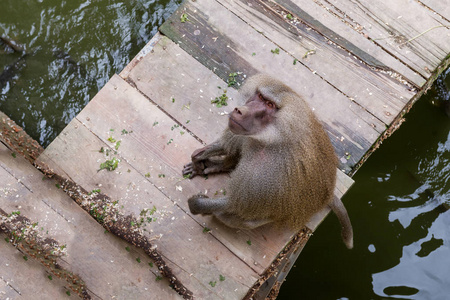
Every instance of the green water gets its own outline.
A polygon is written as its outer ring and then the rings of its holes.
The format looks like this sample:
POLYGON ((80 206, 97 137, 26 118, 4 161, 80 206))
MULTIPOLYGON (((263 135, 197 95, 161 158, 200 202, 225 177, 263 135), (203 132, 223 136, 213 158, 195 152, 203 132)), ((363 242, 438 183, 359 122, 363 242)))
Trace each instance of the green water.
MULTIPOLYGON (((334 215, 327 218, 310 240, 283 286, 278 299, 450 299, 450 191, 450 134, 450 120, 442 106, 449 101, 450 75, 448 69, 429 92, 415 105, 400 129, 375 152, 354 177, 356 182, 344 199, 353 223, 355 234, 355 249, 347 250, 340 240, 339 226, 334 215)), ((130 1, 22 0, 1 0, 0 19, 0 35, 9 37, 23 47, 26 53, 15 52, 0 41, 0 110, 6 113, 44 146, 48 145, 66 125, 91 99, 113 74, 119 73, 156 32, 157 28, 176 8, 181 1, 130 1)))
POLYGON ((0 110, 8 115, 45 147, 54 139, 70 120, 74 118, 89 101, 108 81, 112 75, 121 71, 156 32, 165 19, 172 13, 182 1, 155 1, 133 0, 124 1, 110 0, 81 1, 75 0, 1 0, 0 17, 0 35, 8 37, 24 47, 27 54, 15 53, 0 40, 0 69, 14 68, 4 81, 0 76, 0 110))

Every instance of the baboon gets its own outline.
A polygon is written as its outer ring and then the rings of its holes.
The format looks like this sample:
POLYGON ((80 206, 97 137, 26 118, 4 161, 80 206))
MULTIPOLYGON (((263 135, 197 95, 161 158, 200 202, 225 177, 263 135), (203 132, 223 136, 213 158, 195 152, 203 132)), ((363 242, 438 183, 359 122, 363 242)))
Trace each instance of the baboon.
POLYGON ((212 214, 229 227, 251 229, 270 223, 280 226, 288 226, 299 231, 313 215, 328 205, 333 209, 341 223, 343 240, 348 248, 353 248, 353 232, 348 215, 340 199, 334 196, 337 166, 337 158, 328 136, 306 102, 290 88, 281 82, 263 74, 259 74, 249 78, 239 92, 242 96, 240 105, 230 112, 228 126, 220 138, 211 144, 193 152, 190 163, 185 165, 182 174, 192 176, 231 171, 226 194, 222 197, 212 198, 199 194, 187 199, 191 214, 212 214))

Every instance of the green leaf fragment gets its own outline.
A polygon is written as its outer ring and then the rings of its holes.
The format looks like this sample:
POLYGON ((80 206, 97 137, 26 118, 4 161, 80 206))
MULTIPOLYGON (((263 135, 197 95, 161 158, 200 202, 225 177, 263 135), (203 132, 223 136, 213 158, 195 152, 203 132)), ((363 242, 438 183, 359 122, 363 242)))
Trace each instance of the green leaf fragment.
POLYGON ((181 23, 186 23, 184 22, 188 21, 188 15, 185 13, 183 13, 180 18, 181 23))
POLYGON ((228 98, 226 92, 227 94, 227 90, 224 90, 224 92, 221 96, 217 97, 213 100, 211 100, 212 105, 213 104, 216 104, 216 107, 220 107, 219 108, 223 106, 227 106, 228 104, 227 105, 228 98))
POLYGON ((113 159, 105 161, 105 162, 100 164, 100 170, 107 169, 105 170, 111 171, 115 170, 118 166, 119 161, 115 156, 113 159))

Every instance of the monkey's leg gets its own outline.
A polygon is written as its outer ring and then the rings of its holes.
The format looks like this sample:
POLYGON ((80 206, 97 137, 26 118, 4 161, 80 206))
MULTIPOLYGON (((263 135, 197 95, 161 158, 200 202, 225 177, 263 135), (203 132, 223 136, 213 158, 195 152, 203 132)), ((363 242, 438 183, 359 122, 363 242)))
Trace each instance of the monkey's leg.
POLYGON ((219 213, 214 213, 215 217, 217 218, 223 223, 227 226, 232 228, 249 229, 253 229, 259 227, 268 223, 272 222, 272 220, 266 219, 246 220, 234 214, 221 212, 217 212, 219 213))
POLYGON ((246 220, 234 214, 225 212, 228 206, 228 197, 210 198, 203 194, 199 194, 193 196, 188 199, 189 208, 192 214, 213 214, 223 223, 229 227, 233 228, 252 229, 256 228, 265 224, 272 222, 272 220, 266 219, 246 220))
POLYGON ((210 198, 205 195, 201 194, 197 194, 189 198, 188 201, 189 208, 192 214, 211 214, 218 211, 222 211, 226 209, 228 204, 228 197, 214 198, 210 198))

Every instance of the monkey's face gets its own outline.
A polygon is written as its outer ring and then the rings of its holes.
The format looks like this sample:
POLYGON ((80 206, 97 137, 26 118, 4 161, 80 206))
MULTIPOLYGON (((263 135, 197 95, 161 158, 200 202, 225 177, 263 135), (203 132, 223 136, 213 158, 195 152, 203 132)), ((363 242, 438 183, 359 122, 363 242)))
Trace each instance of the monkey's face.
POLYGON ((238 135, 254 135, 263 131, 267 126, 273 122, 276 116, 278 109, 274 102, 265 98, 260 92, 257 92, 249 98, 244 106, 237 107, 231 112, 228 125, 232 132, 238 135))

